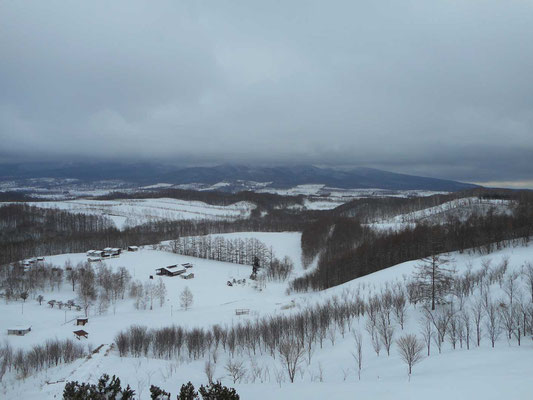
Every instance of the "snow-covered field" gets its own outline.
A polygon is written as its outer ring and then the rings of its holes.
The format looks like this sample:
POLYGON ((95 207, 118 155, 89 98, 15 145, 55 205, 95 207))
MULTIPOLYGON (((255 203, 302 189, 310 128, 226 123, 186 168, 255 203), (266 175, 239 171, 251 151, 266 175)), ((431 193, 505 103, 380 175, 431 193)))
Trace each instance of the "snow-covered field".
POLYGON ((165 220, 206 219, 218 219, 229 220, 249 217, 251 211, 255 208, 254 204, 246 202, 240 202, 225 206, 216 206, 197 201, 189 201, 166 198, 159 198, 155 199, 131 199, 109 200, 77 200, 34 202, 26 203, 35 207, 59 209, 74 213, 81 213, 105 216, 111 219, 119 229, 129 226, 139 225, 150 221, 165 220))
MULTIPOLYGON (((103 345, 99 352, 87 358, 53 368, 22 380, 7 374, 0 385, 0 399, 39 399, 60 398, 65 380, 94 381, 105 372, 119 375, 123 383, 129 383, 142 399, 149 399, 149 384, 158 385, 176 395, 181 384, 190 380, 197 386, 207 381, 204 371, 205 359, 191 361, 184 358, 168 360, 122 357, 110 347, 117 332, 133 324, 160 327, 175 324, 187 327, 208 327, 213 324, 230 325, 260 316, 288 314, 348 293, 375 294, 395 282, 402 282, 411 275, 418 261, 410 261, 318 293, 285 294, 286 283, 268 283, 259 291, 248 279, 251 267, 181 256, 147 247, 135 253, 127 253, 105 262, 112 267, 126 266, 134 278, 146 282, 157 267, 178 263, 193 262, 195 278, 191 280, 164 277, 168 295, 164 305, 154 304, 154 310, 136 310, 132 300, 119 301, 100 316, 93 307, 86 328, 93 348, 103 345), (179 309, 179 293, 187 285, 195 296, 192 308, 186 311, 179 309), (247 278, 247 284, 228 287, 226 281, 247 278), (234 311, 239 308, 250 309, 250 315, 236 316, 234 311)), ((303 362, 293 384, 288 382, 278 358, 265 354, 236 354, 235 358, 244 362, 248 374, 254 364, 264 371, 255 381, 248 375, 239 383, 233 384, 224 367, 227 360, 226 353, 220 351, 214 376, 236 388, 242 399, 314 399, 337 398, 378 399, 420 399, 429 397, 434 400, 465 399, 528 399, 533 397, 533 343, 530 337, 524 338, 520 347, 502 333, 493 350, 487 338, 483 338, 481 346, 453 350, 448 342, 440 355, 433 345, 432 354, 415 366, 410 380, 394 344, 389 357, 383 348, 378 357, 365 330, 364 317, 352 326, 363 333, 363 369, 358 382, 353 356, 354 340, 349 331, 343 338, 339 332, 325 339, 323 348, 315 348, 310 363, 303 362)), ((22 302, 0 303, 0 341, 8 340, 14 348, 25 347, 54 337, 63 338, 72 337, 73 322, 63 323, 77 316, 79 312, 53 309, 30 298, 26 302, 22 315, 22 302), (6 336, 6 327, 22 322, 30 323, 33 331, 24 337, 6 336)), ((533 247, 517 247, 502 250, 489 255, 451 253, 453 264, 459 273, 478 270, 489 259, 494 267, 505 258, 509 259, 509 273, 521 271, 522 264, 533 260, 533 247)), ((299 274, 299 233, 239 233, 222 236, 237 237, 254 237, 272 246, 278 257, 290 256, 296 264, 295 274, 299 274)), ((409 306, 407 314, 405 332, 419 333, 420 308, 409 306)), ((46 299, 66 300, 76 297, 66 282, 60 291, 43 293, 46 299)), ((75 263, 87 259, 83 253, 47 257, 46 261, 61 265, 68 259, 75 263)), ((503 293, 497 284, 491 287, 493 300, 499 299, 503 293)), ((521 290, 524 298, 528 298, 528 288, 522 284, 521 290)), ((404 333, 396 327, 397 338, 404 333)))
MULTIPOLYGON (((235 308, 248 308, 255 315, 265 312, 275 312, 286 299, 284 292, 287 287, 283 284, 271 284, 259 292, 248 279, 251 273, 251 266, 228 263, 183 256, 160 250, 152 250, 149 245, 136 252, 123 252, 120 257, 104 260, 105 265, 117 270, 121 266, 126 267, 134 280, 149 281, 149 275, 153 276, 156 283, 159 278, 154 269, 174 264, 193 263, 194 267, 190 270, 196 277, 191 280, 185 280, 178 277, 162 277, 167 288, 168 298, 163 307, 155 306, 153 311, 135 310, 132 301, 120 302, 105 315, 92 317, 90 326, 91 340, 97 343, 110 343, 117 332, 124 327, 125 318, 131 322, 153 326, 163 326, 174 323, 195 326, 199 325, 208 326, 214 323, 231 323, 235 318, 235 308), (194 294, 194 307, 186 312, 179 311, 179 294, 187 285, 194 294), (247 284, 230 287, 225 284, 234 278, 248 280, 247 284)), ((49 337, 68 338, 72 336, 72 324, 63 325, 65 321, 80 316, 83 312, 59 310, 46 305, 39 306, 34 299, 26 301, 22 315, 22 303, 2 304, 6 312, 0 324, 0 342, 4 339, 15 340, 19 343, 27 345, 40 342, 49 337), (33 326, 31 335, 13 338, 7 336, 7 326, 28 324, 33 326), (46 319, 41 318, 42 313, 46 313, 46 319)), ((299 245, 301 233, 240 233, 217 235, 229 238, 249 238, 254 237, 273 247, 277 257, 289 256, 294 260, 297 271, 300 265, 299 245)), ((87 260, 86 253, 76 253, 46 257, 46 262, 62 267, 68 260, 74 265, 87 260)), ((45 301, 53 300, 65 302, 77 296, 66 281, 60 292, 46 292, 45 301)), ((96 269, 98 263, 92 263, 96 269)))

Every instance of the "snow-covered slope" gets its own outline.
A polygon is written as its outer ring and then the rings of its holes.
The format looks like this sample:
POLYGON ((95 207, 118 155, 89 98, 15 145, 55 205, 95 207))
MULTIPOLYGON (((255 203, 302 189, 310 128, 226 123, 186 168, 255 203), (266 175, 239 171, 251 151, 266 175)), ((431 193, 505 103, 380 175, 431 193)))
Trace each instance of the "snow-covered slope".
MULTIPOLYGON (((105 372, 119 375, 123 383, 129 383, 142 399, 149 399, 149 384, 158 385, 176 395, 181 384, 190 380, 196 385, 206 382, 204 367, 207 357, 192 362, 185 357, 168 360, 145 358, 119 357, 117 351, 110 348, 116 332, 133 324, 157 327, 178 324, 185 327, 208 327, 214 324, 229 325, 267 315, 287 315, 336 297, 340 299, 357 294, 366 297, 404 280, 411 275, 419 260, 410 261, 318 293, 285 294, 286 283, 269 283, 261 290, 255 289, 253 284, 226 286, 226 280, 248 278, 250 267, 180 256, 162 251, 146 248, 136 253, 128 253, 107 262, 111 267, 126 266, 137 279, 146 282, 157 267, 172 263, 194 262, 195 279, 188 281, 177 278, 164 278, 169 293, 163 308, 156 303, 153 310, 136 310, 131 299, 119 303, 102 315, 93 312, 86 327, 93 349, 103 345, 99 352, 88 358, 47 370, 24 380, 18 380, 7 373, 0 387, 0 397, 8 399, 22 398, 27 399, 59 398, 66 380, 94 381, 105 372), (189 286, 194 295, 193 307, 187 311, 179 310, 179 293, 184 286, 189 286), (236 308, 249 308, 250 315, 235 316, 236 308)), ((247 376, 240 382, 233 384, 224 367, 228 359, 227 353, 219 349, 215 371, 215 377, 236 388, 242 399, 318 399, 331 398, 384 399, 424 399, 429 397, 434 400, 465 399, 529 399, 533 393, 533 362, 533 341, 528 337, 518 346, 515 339, 509 340, 502 334, 493 349, 485 336, 480 347, 454 349, 446 342, 440 355, 433 346, 431 354, 415 366, 411 380, 394 344, 388 357, 384 349, 377 357, 365 328, 366 316, 354 321, 352 329, 363 333, 363 366, 360 382, 357 377, 353 356, 354 340, 348 329, 343 337, 338 330, 327 334, 322 348, 315 347, 310 362, 303 361, 293 384, 288 382, 279 359, 267 354, 235 353, 235 359, 243 362, 247 369, 247 376), (260 377, 251 378, 252 367, 261 369, 260 377)), ((70 337, 75 327, 70 323, 64 324, 65 311, 38 305, 34 299, 28 299, 21 315, 21 302, 0 303, 0 340, 8 340, 14 348, 25 347, 52 337, 70 337), (33 323, 33 332, 23 337, 5 336, 5 326, 21 321, 33 323)), ((450 255, 459 274, 478 271, 489 262, 493 268, 507 258, 509 263, 508 274, 521 271, 524 263, 533 260, 533 247, 516 247, 504 249, 489 255, 454 253, 450 255)), ((255 233, 255 237, 273 246, 277 256, 288 255, 295 258, 299 255, 299 233, 255 233)), ((420 334, 421 307, 408 306, 404 331, 396 326, 395 338, 407 333, 420 334)), ((82 253, 47 257, 47 261, 62 265, 68 258, 75 263, 86 258, 82 253)), ((44 293, 46 298, 67 299, 75 297, 67 282, 60 291, 44 293)), ((495 301, 506 296, 497 283, 491 286, 491 296, 495 301)), ((519 281, 524 300, 531 299, 521 275, 519 281)), ((76 312, 66 312, 67 321, 75 316, 76 312)), ((248 233, 228 235, 247 237, 248 233)))
POLYGON ((133 226, 156 220, 211 219, 218 219, 229 220, 249 217, 250 213, 256 206, 247 202, 240 202, 226 206, 216 206, 197 201, 189 201, 166 198, 158 198, 156 199, 131 199, 109 200, 77 200, 34 202, 26 203, 33 206, 44 208, 54 208, 76 213, 82 213, 105 216, 111 219, 119 229, 129 226, 133 226))

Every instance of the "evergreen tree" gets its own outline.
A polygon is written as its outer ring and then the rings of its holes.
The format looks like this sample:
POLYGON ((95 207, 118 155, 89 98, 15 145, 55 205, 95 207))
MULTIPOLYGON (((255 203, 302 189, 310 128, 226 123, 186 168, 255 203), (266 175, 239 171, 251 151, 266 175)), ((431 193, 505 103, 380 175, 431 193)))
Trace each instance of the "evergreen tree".
POLYGON ((212 383, 208 386, 204 387, 203 385, 200 387, 199 392, 202 396, 202 400, 239 400, 240 398, 236 392, 234 388, 229 388, 221 384, 221 382, 215 382, 217 383, 212 383))
POLYGON ((193 384, 189 381, 187 384, 183 384, 177 397, 177 400, 194 400, 198 399, 198 393, 195 389, 193 384))
POLYGON ((440 254, 433 254, 424 258, 418 266, 415 275, 416 282, 418 287, 418 300, 429 302, 431 303, 431 310, 435 310, 435 304, 444 302, 444 298, 449 292, 453 278, 451 269, 447 267, 451 261, 450 258, 440 254))
POLYGON ((165 391, 158 387, 153 385, 151 385, 150 389, 151 399, 154 400, 170 400, 171 393, 165 391))

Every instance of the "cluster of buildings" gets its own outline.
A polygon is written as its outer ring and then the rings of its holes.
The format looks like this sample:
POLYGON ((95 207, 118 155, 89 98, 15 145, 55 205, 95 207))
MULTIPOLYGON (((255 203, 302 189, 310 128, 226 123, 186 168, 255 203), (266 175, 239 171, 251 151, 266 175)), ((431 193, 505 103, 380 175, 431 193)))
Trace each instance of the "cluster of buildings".
MULTIPOLYGON (((90 250, 86 253, 89 262, 97 262, 107 258, 115 258, 119 257, 123 250, 120 248, 112 248, 108 247, 101 250, 90 250)), ((139 246, 128 246, 127 251, 133 252, 139 250, 139 246)))
POLYGON ((190 279, 194 278, 194 273, 190 272, 186 272, 194 266, 190 263, 185 263, 183 264, 177 264, 159 268, 156 269, 156 275, 163 276, 169 276, 171 277, 180 275, 184 279, 190 279))
POLYGON ((40 263, 44 263, 45 259, 44 257, 35 257, 33 258, 27 259, 22 262, 24 269, 25 272, 30 268, 35 265, 40 263))

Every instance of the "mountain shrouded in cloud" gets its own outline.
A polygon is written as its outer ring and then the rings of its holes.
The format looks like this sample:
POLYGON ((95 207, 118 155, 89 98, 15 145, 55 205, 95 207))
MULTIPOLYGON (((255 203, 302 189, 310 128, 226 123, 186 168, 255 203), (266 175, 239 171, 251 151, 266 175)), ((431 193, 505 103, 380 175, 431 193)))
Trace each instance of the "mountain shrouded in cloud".
POLYGON ((289 2, 149 2, 135 1, 97 2, 1 2, 0 7, 0 161, 93 160, 143 160, 193 164, 226 162, 276 164, 366 165, 399 172, 469 181, 533 181, 533 82, 530 78, 533 62, 528 38, 533 37, 533 4, 529 2, 430 2, 417 0, 408 2, 299 1, 289 2))

